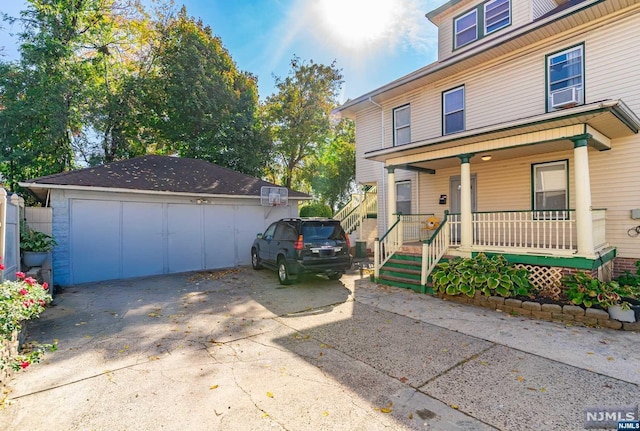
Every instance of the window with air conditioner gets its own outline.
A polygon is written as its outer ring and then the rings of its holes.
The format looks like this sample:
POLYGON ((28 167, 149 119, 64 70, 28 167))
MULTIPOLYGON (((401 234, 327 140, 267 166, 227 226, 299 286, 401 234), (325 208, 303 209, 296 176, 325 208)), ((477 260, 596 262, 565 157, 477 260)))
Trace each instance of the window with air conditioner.
POLYGON ((393 111, 394 143, 395 146, 407 144, 411 142, 410 111, 410 105, 406 105, 394 109, 393 111))
POLYGON ((584 103, 584 47, 581 45, 553 54, 547 56, 547 110, 550 111, 569 108, 584 103))

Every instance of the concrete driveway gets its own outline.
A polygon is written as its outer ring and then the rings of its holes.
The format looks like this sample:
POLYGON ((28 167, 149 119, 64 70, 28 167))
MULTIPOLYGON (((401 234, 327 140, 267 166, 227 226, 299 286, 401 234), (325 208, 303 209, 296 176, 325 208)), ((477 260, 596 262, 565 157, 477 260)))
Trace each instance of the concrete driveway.
POLYGON ((30 338, 43 342, 58 340, 59 351, 47 354, 44 361, 17 375, 0 412, 0 429, 15 430, 389 430, 423 429, 446 430, 516 429, 529 430, 583 430, 586 406, 636 406, 640 400, 640 339, 637 333, 576 327, 515 317, 502 313, 444 301, 405 290, 375 285, 352 273, 339 282, 311 277, 291 286, 279 287, 275 272, 239 269, 167 276, 77 286, 65 289, 40 319, 30 326, 30 338))

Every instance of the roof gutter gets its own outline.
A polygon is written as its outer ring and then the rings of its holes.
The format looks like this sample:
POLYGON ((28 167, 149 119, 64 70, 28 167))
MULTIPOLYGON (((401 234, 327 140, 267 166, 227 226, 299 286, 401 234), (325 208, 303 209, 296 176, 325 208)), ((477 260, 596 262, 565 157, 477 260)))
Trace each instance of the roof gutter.
POLYGON ((586 9, 606 0, 587 0, 563 11, 556 15, 549 16, 545 19, 534 21, 527 25, 506 34, 505 36, 492 39, 490 44, 480 49, 473 49, 440 62, 435 62, 400 78, 386 85, 365 94, 355 99, 346 102, 341 106, 333 110, 336 112, 341 112, 366 101, 371 101, 373 97, 379 96, 387 92, 454 65, 491 49, 499 45, 517 38, 544 26, 573 14, 581 10, 586 9))
MULTIPOLYGON (((28 182, 19 182, 18 185, 25 188, 55 189, 62 190, 90 191, 101 192, 124 193, 143 194, 147 194, 165 196, 181 196, 188 197, 227 198, 260 199, 262 196, 256 195, 247 196, 243 195, 214 194, 182 192, 160 191, 132 189, 104 187, 67 185, 48 184, 28 182)), ((312 200, 312 196, 304 197, 294 197, 290 196, 289 199, 294 200, 312 200)))

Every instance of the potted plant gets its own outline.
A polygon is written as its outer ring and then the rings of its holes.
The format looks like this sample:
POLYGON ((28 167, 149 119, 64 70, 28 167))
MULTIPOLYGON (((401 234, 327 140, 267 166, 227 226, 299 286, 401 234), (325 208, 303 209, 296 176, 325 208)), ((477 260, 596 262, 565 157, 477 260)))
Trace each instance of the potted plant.
POLYGON ((30 267, 42 266, 47 257, 48 254, 57 243, 53 237, 42 232, 36 231, 29 229, 24 229, 20 235, 20 247, 22 251, 24 265, 30 267))

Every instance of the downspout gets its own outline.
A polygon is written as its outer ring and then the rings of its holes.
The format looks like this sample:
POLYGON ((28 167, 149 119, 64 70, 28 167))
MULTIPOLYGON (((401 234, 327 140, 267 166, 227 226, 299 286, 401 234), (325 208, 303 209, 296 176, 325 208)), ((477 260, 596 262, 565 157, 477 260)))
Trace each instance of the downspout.
MULTIPOLYGON (((373 100, 371 96, 367 99, 375 106, 381 109, 381 149, 384 149, 384 110, 382 106, 373 100)), ((385 198, 384 202, 386 202, 386 198, 387 194, 385 187, 385 166, 383 165, 381 169, 382 173, 381 177, 382 189, 384 193, 385 198)), ((386 209, 383 213, 383 226, 387 227, 386 213, 386 209)), ((378 200, 378 205, 379 207, 380 200, 378 200)))

